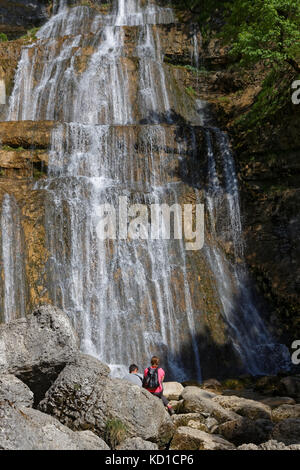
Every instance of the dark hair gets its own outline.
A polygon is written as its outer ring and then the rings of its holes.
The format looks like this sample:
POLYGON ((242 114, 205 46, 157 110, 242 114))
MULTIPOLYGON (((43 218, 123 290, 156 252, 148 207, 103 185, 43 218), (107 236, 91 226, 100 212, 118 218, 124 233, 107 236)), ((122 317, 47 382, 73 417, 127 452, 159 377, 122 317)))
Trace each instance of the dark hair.
POLYGON ((138 370, 138 366, 135 364, 131 364, 129 368, 129 373, 131 373, 135 371, 136 370, 138 370))
POLYGON ((151 366, 158 366, 160 362, 160 360, 157 356, 153 356, 151 359, 151 366))

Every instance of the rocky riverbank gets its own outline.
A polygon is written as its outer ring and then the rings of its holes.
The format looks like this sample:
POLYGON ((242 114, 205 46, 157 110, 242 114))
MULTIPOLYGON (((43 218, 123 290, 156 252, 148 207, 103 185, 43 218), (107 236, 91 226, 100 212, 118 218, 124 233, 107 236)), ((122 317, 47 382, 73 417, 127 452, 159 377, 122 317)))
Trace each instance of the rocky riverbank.
POLYGON ((80 353, 77 336, 67 316, 59 309, 46 305, 36 309, 30 316, 0 326, 0 449, 7 450, 40 449, 62 449, 69 450, 90 449, 107 450, 111 449, 128 450, 168 449, 173 450, 258 450, 289 449, 300 450, 300 376, 252 377, 243 377, 238 380, 228 380, 222 383, 212 379, 200 384, 169 382, 165 384, 165 394, 171 401, 176 412, 171 418, 159 400, 144 390, 123 380, 110 377, 110 368, 93 357, 80 353))

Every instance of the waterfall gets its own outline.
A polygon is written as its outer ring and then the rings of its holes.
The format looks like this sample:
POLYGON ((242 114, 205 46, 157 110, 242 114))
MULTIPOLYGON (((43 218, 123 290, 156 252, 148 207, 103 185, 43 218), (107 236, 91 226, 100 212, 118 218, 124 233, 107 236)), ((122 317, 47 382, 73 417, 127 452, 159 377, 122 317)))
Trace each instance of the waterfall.
POLYGON ((22 235, 21 230, 19 209, 13 196, 7 194, 3 197, 1 216, 1 235, 2 241, 1 245, 2 265, 4 286, 3 287, 3 306, 2 304, 4 322, 8 322, 25 315, 25 307, 26 297, 23 252, 22 235))
POLYGON ((283 345, 275 343, 256 306, 245 262, 237 176, 233 157, 230 147, 228 137, 225 133, 216 128, 212 128, 206 131, 206 137, 208 160, 208 186, 206 194, 207 206, 210 222, 210 229, 215 238, 219 237, 218 231, 226 235, 226 241, 231 241, 234 258, 232 262, 225 258, 221 250, 214 244, 206 246, 206 252, 211 268, 215 275, 216 285, 222 305, 223 314, 230 331, 230 336, 237 351, 246 367, 247 372, 254 375, 265 374, 270 374, 276 370, 283 370, 288 368, 290 361, 289 349, 283 345), (215 154, 212 141, 215 142, 221 156, 224 179, 224 185, 221 184, 218 175, 215 154), (216 220, 222 213, 227 214, 221 224, 216 220))
MULTIPOLYGON (((50 254, 48 262, 48 290, 51 300, 67 312, 80 336, 82 350, 99 358, 110 365, 114 374, 121 374, 130 362, 146 363, 152 354, 161 354, 171 377, 182 381, 193 377, 201 380, 201 361, 198 338, 201 332, 202 309, 195 304, 190 285, 191 273, 183 240, 126 239, 102 240, 97 236, 100 205, 109 204, 120 211, 120 204, 134 204, 136 208, 158 204, 180 204, 184 194, 190 190, 178 176, 175 163, 182 166, 183 157, 195 159, 197 145, 193 126, 188 126, 180 133, 172 112, 175 106, 168 81, 156 25, 175 22, 172 10, 136 0, 118 0, 112 13, 104 16, 85 6, 70 7, 62 0, 55 7, 53 16, 38 32, 38 43, 23 48, 10 101, 7 120, 54 120, 60 122, 52 132, 48 178, 37 185, 45 191, 45 222, 47 247, 50 254), (131 59, 126 50, 124 26, 138 27, 138 40, 131 59)), ((201 264, 213 273, 221 310, 231 339, 247 370, 259 372, 259 361, 253 358, 261 344, 271 344, 271 340, 245 286, 245 266, 238 263, 243 256, 241 222, 238 198, 238 189, 233 160, 226 136, 218 130, 207 129, 209 183, 206 197, 212 237, 217 237, 217 214, 226 201, 226 233, 233 246, 236 261, 230 266, 214 243, 207 246, 201 264), (212 142, 216 141, 223 160, 224 183, 219 181, 212 142), (233 299, 234 295, 241 295, 241 307, 237 312, 233 299), (253 326, 249 338, 247 333, 250 322, 253 326)), ((197 65, 198 47, 194 41, 194 60, 197 65)), ((201 197, 196 189, 196 199, 201 197)))

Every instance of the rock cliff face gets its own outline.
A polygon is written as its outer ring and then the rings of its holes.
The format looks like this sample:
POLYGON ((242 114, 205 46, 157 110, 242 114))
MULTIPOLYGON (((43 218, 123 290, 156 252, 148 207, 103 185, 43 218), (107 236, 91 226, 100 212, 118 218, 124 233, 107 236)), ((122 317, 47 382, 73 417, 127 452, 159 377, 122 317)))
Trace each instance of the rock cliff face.
POLYGON ((0 32, 5 33, 9 39, 13 39, 26 33, 26 31, 34 27, 38 27, 46 21, 49 16, 51 3, 47 0, 8 0, 10 1, 2 0, 0 2, 0 32))
MULTIPOLYGON (((237 73, 231 75, 227 70, 226 49, 215 39, 204 45, 201 34, 194 25, 177 23, 174 19, 147 25, 136 24, 116 27, 125 43, 118 61, 117 74, 128 81, 128 97, 122 111, 130 109, 132 122, 123 125, 111 118, 110 102, 100 110, 95 118, 97 125, 110 124, 106 135, 98 133, 97 138, 104 148, 88 146, 92 130, 70 125, 74 118, 72 107, 75 98, 69 90, 84 77, 88 77, 90 64, 95 58, 99 39, 91 29, 99 12, 109 14, 111 5, 98 1, 72 2, 74 15, 67 31, 54 28, 39 41, 33 36, 0 44, 0 79, 5 85, 5 100, 0 106, 1 120, 6 119, 22 46, 29 45, 19 67, 32 82, 19 81, 20 87, 15 88, 8 122, 0 122, 0 203, 7 208, 7 215, 2 221, 13 232, 20 226, 20 249, 25 267, 22 282, 24 305, 14 305, 14 317, 21 317, 41 302, 68 303, 80 334, 94 329, 96 304, 103 301, 95 291, 89 300, 89 317, 93 326, 88 328, 82 315, 86 310, 77 304, 78 299, 69 276, 82 276, 82 285, 90 277, 88 270, 76 267, 69 225, 75 221, 74 230, 85 215, 72 213, 72 200, 82 196, 74 184, 56 207, 60 188, 54 178, 93 177, 99 170, 102 159, 97 168, 90 157, 105 150, 111 167, 103 165, 101 176, 118 179, 122 184, 130 183, 134 188, 130 195, 133 201, 146 201, 152 184, 176 184, 176 196, 180 204, 204 202, 204 190, 210 187, 208 142, 212 140, 211 152, 216 154, 218 171, 222 162, 220 145, 225 143, 222 135, 214 130, 211 135, 203 126, 210 123, 198 99, 207 99, 223 119, 222 126, 230 120, 223 107, 216 105, 217 100, 239 89, 244 83, 237 73), (51 55, 49 81, 43 83, 43 94, 36 87, 44 75, 47 54, 51 55), (151 93, 155 83, 143 83, 145 70, 160 81, 155 99, 151 93), (70 158, 77 152, 89 155, 87 163, 70 165, 70 158), (150 112, 140 104, 150 96, 156 108, 150 112), (35 90, 35 108, 31 107, 27 86, 35 90), (75 80, 67 86, 64 73, 67 69, 75 80), (79 42, 75 33, 78 25, 85 31, 79 42), (47 172, 54 180, 42 184, 47 172), (53 85, 52 74, 59 85, 49 92, 53 85), (57 268, 62 259, 65 264, 59 273, 57 268), (146 62, 152 54, 156 54, 152 62, 146 62), (141 182, 147 187, 145 193, 140 187, 141 182), (148 93, 139 93, 143 85, 148 93), (169 110, 165 112, 167 94, 169 110), (18 212, 18 220, 10 214, 18 212), (141 56, 141 49, 146 59, 145 64, 141 56), (76 5, 83 5, 81 10, 76 10, 76 5), (69 104, 62 97, 69 96, 69 104), (78 142, 85 147, 77 149, 78 142), (57 154, 61 161, 54 160, 57 154), (49 41, 53 33, 54 42, 49 41)), ((222 294, 217 293, 216 260, 211 265, 205 252, 191 252, 186 254, 183 261, 178 262, 178 253, 173 247, 170 253, 171 263, 164 276, 170 278, 168 289, 168 315, 177 317, 166 341, 176 343, 173 360, 185 357, 187 374, 195 373, 195 343, 201 357, 206 357, 201 366, 203 377, 237 374, 243 371, 242 361, 229 338, 228 327, 222 294), (193 328, 196 332, 192 349, 190 332, 193 328)), ((270 297, 284 276, 288 266, 287 258, 277 260, 282 268, 275 274, 271 273, 276 259, 275 254, 281 235, 274 240, 268 256, 263 236, 260 249, 257 242, 259 218, 264 216, 264 230, 274 232, 274 225, 267 227, 266 214, 276 212, 275 201, 265 201, 265 210, 260 212, 252 193, 246 185, 248 170, 240 157, 240 175, 243 186, 242 199, 246 216, 245 235, 248 239, 247 260, 258 280, 264 271, 265 298, 270 297), (255 207, 259 214, 253 215, 250 208, 255 207)), ((138 326, 139 319, 155 318, 153 327, 158 336, 163 329, 160 299, 156 275, 147 271, 145 277, 153 287, 139 295, 138 311, 118 305, 118 311, 126 310, 127 322, 138 326)), ((225 201, 215 222, 219 235, 207 234, 207 247, 219 247, 223 258, 233 259, 233 243, 226 239, 227 227, 222 231, 222 219, 226 218, 225 201)), ((50 10, 46 4, 30 2, 32 9, 19 26, 23 28, 44 23, 50 10)), ((286 280, 277 291, 280 318, 283 313, 281 300, 288 289, 296 303, 295 285, 286 280)), ((111 283, 119 294, 124 288, 121 270, 115 261, 111 283)), ((115 334, 119 342, 116 325, 126 331, 126 322, 123 317, 109 328, 113 344, 115 334)), ((19 282, 15 270, 5 267, 3 252, 1 256, 2 279, 8 269, 15 285, 19 282)), ((83 257, 92 271, 97 264, 86 252, 83 257)), ((1 320, 8 321, 10 313, 2 301, 1 320)), ((84 94, 87 105, 82 108, 84 114, 94 103, 84 94)), ((2 300, 11 294, 2 283, 2 300)), ((163 356, 168 349, 163 342, 159 342, 163 356)), ((234 276, 228 271, 226 280, 230 283, 234 276)), ((114 292, 110 297, 110 307, 117 296, 114 292)), ((291 225, 289 236, 291 240, 295 225, 291 225)), ((156 343, 149 346, 149 351, 155 352, 156 343)), ((221 184, 226 185, 224 174, 220 176, 221 184)), ((251 97, 255 97, 255 87, 251 87, 251 97)), ((108 255, 113 258, 114 253, 111 247, 108 255)), ((155 262, 155 255, 145 265, 155 262)), ((98 90, 107 85, 104 79, 98 90)), ((15 21, 7 10, 11 23, 15 21)), ((171 189, 166 198, 173 196, 171 189)), ((89 187, 81 192, 88 194, 89 187)), ((287 330, 284 321, 281 328, 287 330)), ((79 243, 81 238, 72 237, 79 243)), ((237 293, 232 289, 233 299, 237 293)), ((91 332, 91 343, 95 339, 91 332)))

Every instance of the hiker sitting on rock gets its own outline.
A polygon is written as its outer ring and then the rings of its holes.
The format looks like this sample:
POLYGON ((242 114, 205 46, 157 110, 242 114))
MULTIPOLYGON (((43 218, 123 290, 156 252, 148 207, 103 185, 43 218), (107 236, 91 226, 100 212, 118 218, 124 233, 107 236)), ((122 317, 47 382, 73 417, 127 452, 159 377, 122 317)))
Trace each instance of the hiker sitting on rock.
POLYGON ((158 367, 160 361, 158 357, 154 356, 151 359, 151 366, 145 369, 144 374, 143 383, 143 387, 147 389, 150 393, 157 397, 161 399, 164 405, 170 414, 173 415, 174 411, 167 399, 163 394, 163 385, 162 385, 165 375, 164 369, 158 367))
POLYGON ((123 378, 131 383, 140 387, 142 387, 143 377, 141 374, 138 374, 138 366, 135 364, 131 364, 129 367, 129 373, 126 374, 123 378))

